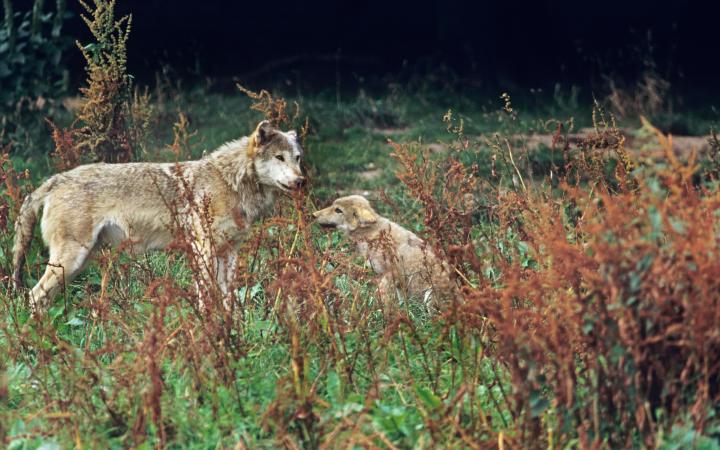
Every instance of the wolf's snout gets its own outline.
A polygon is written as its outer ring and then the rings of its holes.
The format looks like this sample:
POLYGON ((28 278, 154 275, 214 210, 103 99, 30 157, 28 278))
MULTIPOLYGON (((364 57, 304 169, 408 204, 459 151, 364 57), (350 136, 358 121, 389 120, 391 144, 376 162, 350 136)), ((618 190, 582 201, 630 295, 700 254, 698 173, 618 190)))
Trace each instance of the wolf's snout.
POLYGON ((298 177, 294 182, 293 186, 295 189, 299 189, 301 188, 305 185, 305 181, 306 181, 305 177, 298 177))
POLYGON ((316 211, 312 213, 312 215, 315 219, 316 218, 320 217, 320 211, 316 211))

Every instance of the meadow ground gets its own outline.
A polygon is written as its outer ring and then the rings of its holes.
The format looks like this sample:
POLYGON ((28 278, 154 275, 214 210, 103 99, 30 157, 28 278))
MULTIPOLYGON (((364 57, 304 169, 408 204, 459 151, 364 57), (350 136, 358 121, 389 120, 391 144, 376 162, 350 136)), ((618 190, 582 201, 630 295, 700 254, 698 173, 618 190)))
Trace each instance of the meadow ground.
MULTIPOLYGON (((195 255, 179 242, 174 250, 133 258, 109 249, 69 286, 42 318, 32 319, 21 295, 13 292, 7 276, 2 282, 0 340, 0 440, 9 448, 491 448, 611 448, 648 446, 718 448, 718 304, 716 203, 717 148, 700 139, 700 163, 686 164, 691 148, 679 151, 677 162, 665 135, 635 116, 616 123, 569 93, 476 101, 461 91, 393 88, 379 93, 285 95, 300 105, 297 127, 308 117, 307 169, 311 182, 305 196, 285 199, 277 217, 254 226, 248 237, 232 312, 218 304, 201 313, 194 300, 195 255), (428 311, 419 300, 398 298, 390 307, 377 301, 372 274, 340 235, 313 227, 309 213, 350 192, 368 195, 382 214, 426 237, 457 269, 459 290, 439 313, 428 311)), ((245 95, 166 88, 152 94, 153 120, 140 159, 169 161, 199 157, 226 141, 247 134, 263 116, 245 95)), ((9 276, 12 223, 22 185, 37 185, 54 170, 49 132, 41 127, 2 162, 4 180, 0 275, 9 276)), ((713 116, 702 112, 673 118, 673 123, 692 135, 708 136, 713 116)), ((37 232, 26 267, 28 287, 37 279, 46 257, 37 232)), ((73 118, 60 110, 53 120, 66 127, 73 118)))

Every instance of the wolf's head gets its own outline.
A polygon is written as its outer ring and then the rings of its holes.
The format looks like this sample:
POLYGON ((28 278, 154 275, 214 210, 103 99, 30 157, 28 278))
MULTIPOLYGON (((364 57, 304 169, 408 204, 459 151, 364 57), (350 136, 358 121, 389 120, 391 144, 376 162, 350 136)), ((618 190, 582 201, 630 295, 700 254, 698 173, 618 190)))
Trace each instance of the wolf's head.
POLYGON ((260 122, 251 136, 248 148, 248 156, 253 160, 258 180, 263 185, 274 187, 285 192, 298 189, 304 184, 305 180, 302 174, 301 163, 304 152, 298 141, 296 132, 293 130, 285 132, 275 128, 268 120, 260 122))
POLYGON ((341 229, 349 234, 359 229, 366 229, 371 227, 377 223, 379 216, 370 205, 367 199, 359 195, 352 195, 336 199, 329 207, 312 213, 317 223, 324 227, 341 229))

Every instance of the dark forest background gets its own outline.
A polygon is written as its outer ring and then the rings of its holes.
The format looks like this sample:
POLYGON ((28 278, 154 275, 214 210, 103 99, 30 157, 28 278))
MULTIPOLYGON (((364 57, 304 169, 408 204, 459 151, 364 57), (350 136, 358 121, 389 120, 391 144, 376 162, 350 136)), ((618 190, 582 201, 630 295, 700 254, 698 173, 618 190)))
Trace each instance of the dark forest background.
MULTIPOLYGON (((712 91, 720 65, 717 52, 720 2, 689 1, 611 0, 600 2, 553 0, 522 2, 504 1, 424 0, 409 3, 374 0, 358 2, 279 0, 274 2, 134 0, 118 1, 118 13, 133 13, 133 29, 129 46, 131 72, 148 79, 165 64, 182 76, 203 75, 221 79, 234 77, 251 84, 273 77, 287 78, 287 82, 301 81, 320 87, 335 83, 340 75, 344 82, 435 70, 442 65, 461 79, 488 88, 538 87, 557 82, 591 87, 602 75, 631 80, 651 65, 673 84, 675 90, 712 91)), ((79 17, 80 7, 71 0, 67 5, 74 15, 65 30, 83 40, 87 33, 79 17)), ((78 52, 68 52, 79 61, 70 67, 82 67, 78 52)))

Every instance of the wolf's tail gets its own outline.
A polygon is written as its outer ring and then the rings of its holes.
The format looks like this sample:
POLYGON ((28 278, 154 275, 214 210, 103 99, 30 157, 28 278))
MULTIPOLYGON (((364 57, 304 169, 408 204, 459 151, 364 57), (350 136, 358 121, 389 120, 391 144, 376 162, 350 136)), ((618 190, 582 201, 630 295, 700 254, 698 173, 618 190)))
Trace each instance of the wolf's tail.
POLYGON ((25 257, 32 239, 33 231, 40 209, 42 206, 45 198, 50 191, 53 184, 48 180, 37 189, 26 197, 21 207, 15 223, 15 233, 13 249, 13 268, 14 266, 13 278, 15 285, 18 290, 22 285, 22 268, 25 261, 25 257))

